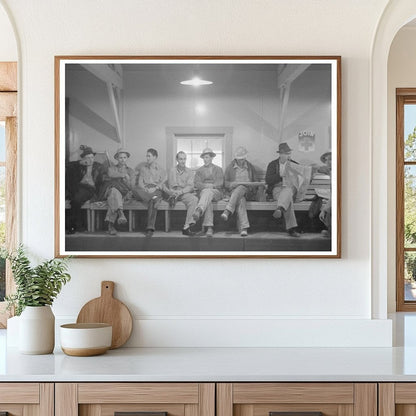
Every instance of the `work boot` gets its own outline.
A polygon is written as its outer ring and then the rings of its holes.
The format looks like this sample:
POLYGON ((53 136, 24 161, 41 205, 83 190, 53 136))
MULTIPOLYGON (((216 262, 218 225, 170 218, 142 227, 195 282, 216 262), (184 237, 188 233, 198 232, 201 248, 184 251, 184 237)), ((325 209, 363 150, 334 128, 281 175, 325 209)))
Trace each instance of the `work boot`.
POLYGON ((221 219, 225 221, 228 221, 229 217, 229 215, 232 213, 227 209, 225 209, 221 215, 221 219))
POLYGON ((114 226, 114 223, 110 222, 108 224, 108 229, 107 233, 111 235, 117 235, 117 231, 114 226))
POLYGON ((118 216, 117 223, 120 224, 126 224, 127 222, 127 220, 124 214, 123 210, 120 209, 116 212, 118 212, 118 216))
POLYGON ((194 213, 193 213, 192 217, 195 222, 196 223, 200 218, 202 214, 202 211, 200 207, 197 207, 194 213))
POLYGON ((283 214, 283 208, 279 206, 273 213, 274 214, 272 214, 275 219, 279 219, 282 218, 283 214))

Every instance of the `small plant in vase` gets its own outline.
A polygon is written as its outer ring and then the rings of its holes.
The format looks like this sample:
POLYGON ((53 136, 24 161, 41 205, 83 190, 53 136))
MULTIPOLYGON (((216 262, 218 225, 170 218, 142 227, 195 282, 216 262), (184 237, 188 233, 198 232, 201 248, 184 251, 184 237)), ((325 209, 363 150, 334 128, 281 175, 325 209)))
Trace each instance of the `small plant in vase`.
POLYGON ((17 292, 5 297, 9 310, 14 310, 14 314, 19 316, 19 349, 22 353, 33 354, 41 354, 52 353, 54 346, 54 335, 55 321, 51 306, 53 302, 63 287, 70 279, 68 271, 68 258, 46 260, 36 266, 32 266, 23 246, 20 246, 14 251, 5 254, 10 263, 17 292))

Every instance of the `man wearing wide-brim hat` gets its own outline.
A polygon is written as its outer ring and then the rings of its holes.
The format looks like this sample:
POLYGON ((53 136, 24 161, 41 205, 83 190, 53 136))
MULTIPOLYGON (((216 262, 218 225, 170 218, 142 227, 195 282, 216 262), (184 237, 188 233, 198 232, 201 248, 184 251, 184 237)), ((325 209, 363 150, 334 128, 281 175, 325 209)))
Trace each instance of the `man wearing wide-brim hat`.
POLYGON ((247 213, 246 204, 246 199, 253 196, 253 187, 250 187, 249 182, 256 182, 256 173, 253 165, 247 161, 248 150, 242 146, 239 146, 235 151, 234 158, 225 171, 225 189, 230 192, 230 198, 223 213, 221 214, 221 218, 225 221, 229 220, 229 216, 236 212, 237 216, 240 235, 243 237, 247 237, 247 230, 250 226, 247 213))
POLYGON ((199 195, 199 199, 198 204, 192 217, 192 221, 190 225, 191 229, 193 229, 197 221, 203 216, 203 229, 206 233, 207 237, 212 237, 213 233, 213 218, 214 220, 212 202, 215 201, 221 200, 223 196, 223 191, 224 177, 222 168, 212 163, 213 160, 216 155, 210 148, 205 148, 200 156, 203 159, 204 165, 197 170, 194 179, 194 185, 199 195))
POLYGON ((83 224, 85 219, 81 207, 87 201, 95 198, 102 179, 102 165, 95 161, 95 153, 90 146, 80 145, 80 160, 69 163, 66 168, 66 174, 65 178, 66 186, 65 190, 66 198, 70 200, 71 207, 69 211, 68 233, 72 234, 78 231, 85 229, 85 224, 83 224))
POLYGON ((118 162, 114 165, 110 165, 107 172, 106 179, 101 190, 102 198, 106 200, 108 207, 105 220, 108 224, 108 234, 113 235, 117 234, 116 224, 120 225, 128 223, 124 214, 123 209, 124 200, 130 198, 132 194, 132 190, 135 182, 135 173, 133 169, 127 166, 127 162, 131 154, 125 148, 120 148, 114 155, 114 159, 118 162))
POLYGON ((299 237, 300 235, 296 230, 297 222, 294 210, 294 199, 297 191, 296 182, 298 179, 298 171, 292 168, 293 164, 299 165, 290 158, 292 150, 286 142, 280 143, 277 152, 279 157, 268 164, 266 175, 267 192, 277 203, 277 207, 273 214, 274 218, 279 219, 283 217, 285 220, 286 229, 289 235, 293 237, 299 237))

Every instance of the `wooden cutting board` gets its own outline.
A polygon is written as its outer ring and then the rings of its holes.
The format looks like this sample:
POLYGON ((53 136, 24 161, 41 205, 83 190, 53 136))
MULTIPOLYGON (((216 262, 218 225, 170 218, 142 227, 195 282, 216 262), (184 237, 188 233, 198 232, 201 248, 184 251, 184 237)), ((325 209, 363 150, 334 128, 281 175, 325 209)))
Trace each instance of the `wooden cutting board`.
POLYGON ((112 340, 111 349, 117 348, 123 345, 130 337, 132 330, 132 317, 127 307, 120 301, 113 297, 113 293, 115 284, 111 281, 103 281, 101 284, 101 296, 90 301, 83 306, 78 315, 77 319, 77 323, 107 323, 112 325, 112 340))

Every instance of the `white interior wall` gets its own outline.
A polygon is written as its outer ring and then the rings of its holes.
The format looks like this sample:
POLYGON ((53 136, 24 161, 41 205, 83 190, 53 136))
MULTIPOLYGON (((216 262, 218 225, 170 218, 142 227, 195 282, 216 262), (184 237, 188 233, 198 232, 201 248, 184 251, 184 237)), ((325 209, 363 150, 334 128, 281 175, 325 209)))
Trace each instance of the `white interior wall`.
POLYGON ((11 21, 4 8, 0 6, 0 61, 18 61, 18 53, 16 40, 11 21))
POLYGON ((412 27, 404 27, 398 32, 393 41, 390 50, 388 65, 388 145, 387 150, 388 158, 386 166, 388 181, 388 253, 388 308, 389 312, 395 312, 396 308, 396 246, 395 241, 396 229, 395 225, 396 221, 395 213, 396 193, 396 108, 396 88, 416 88, 416 26, 412 27))
POLYGON ((371 239, 372 230, 371 205, 370 86, 370 53, 374 34, 387 0, 328 0, 288 2, 267 0, 261 3, 253 2, 174 0, 140 3, 130 0, 116 3, 110 0, 84 2, 80 0, 69 2, 54 1, 0 0, 10 8, 22 41, 21 82, 22 106, 21 110, 22 240, 37 256, 53 257, 54 195, 54 141, 53 56, 86 54, 155 55, 250 55, 341 55, 343 60, 342 197, 342 259, 197 260, 123 259, 74 259, 71 266, 72 280, 55 303, 54 310, 60 320, 72 320, 84 302, 98 295, 100 280, 113 279, 117 285, 116 295, 128 305, 136 319, 136 332, 130 345, 379 345, 391 345, 391 327, 386 319, 386 300, 382 292, 376 303, 378 320, 372 320, 371 239))

